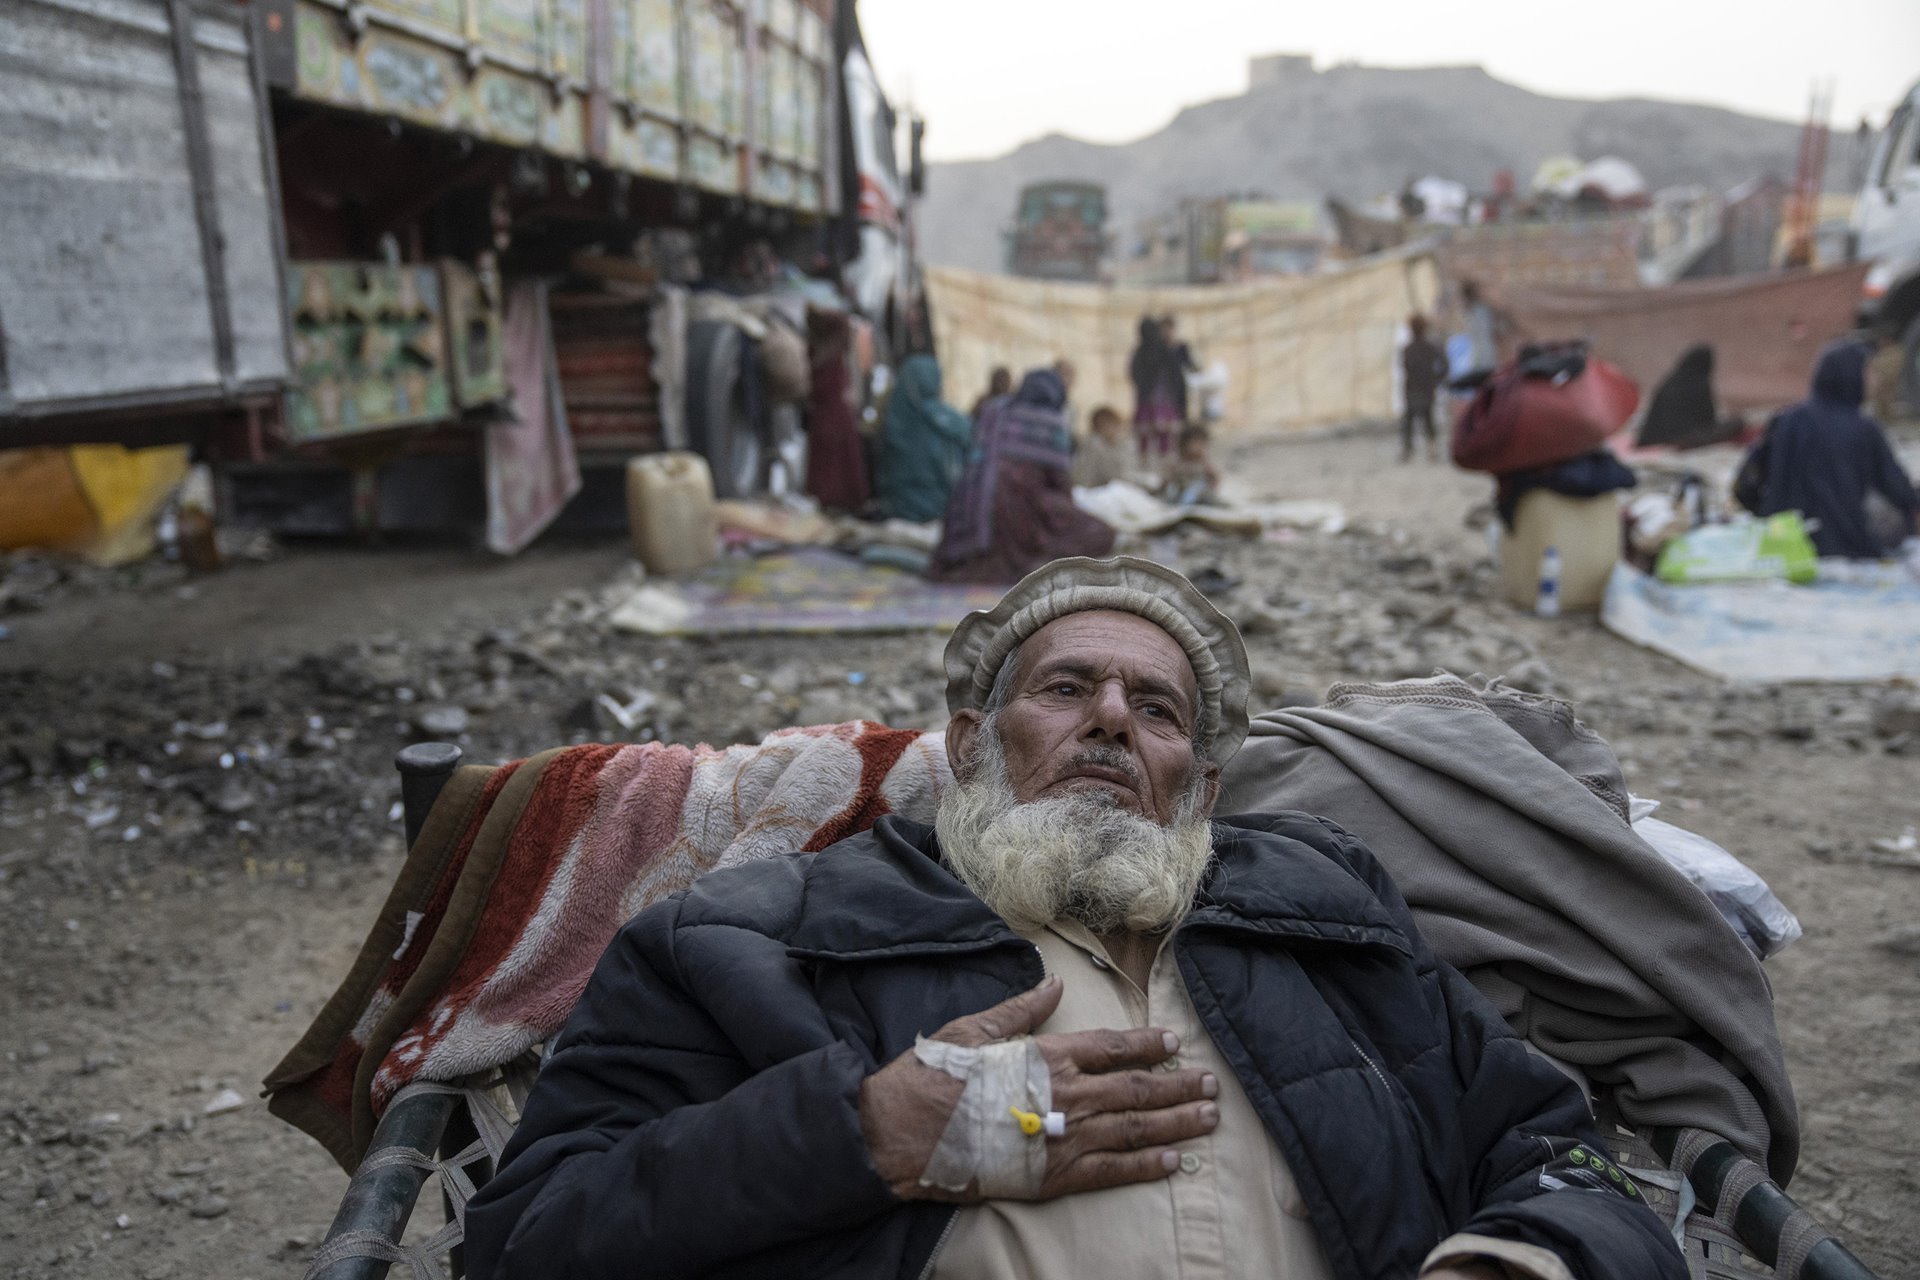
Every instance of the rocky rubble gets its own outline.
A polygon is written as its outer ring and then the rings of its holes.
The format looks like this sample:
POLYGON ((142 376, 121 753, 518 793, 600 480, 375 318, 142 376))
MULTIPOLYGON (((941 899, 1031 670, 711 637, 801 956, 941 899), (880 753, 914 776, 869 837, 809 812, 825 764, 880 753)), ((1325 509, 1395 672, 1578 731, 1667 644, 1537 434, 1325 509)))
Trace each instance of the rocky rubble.
MULTIPOLYGON (((602 619, 633 584, 618 578, 601 591, 566 593, 511 625, 413 643, 374 634, 321 654, 219 666, 156 662, 143 669, 102 670, 84 683, 39 680, 31 669, 0 673, 0 831, 43 822, 65 835, 42 866, 62 882, 112 882, 157 866, 204 869, 291 848, 314 860, 362 858, 393 838, 391 753, 411 740, 454 740, 480 761, 510 758, 561 743, 594 740, 750 741, 779 726, 860 718, 932 727, 944 720, 937 638, 924 635, 778 639, 643 640, 611 630, 602 619)), ((1669 663, 1664 683, 1637 686, 1569 675, 1556 661, 1556 646, 1591 622, 1542 623, 1498 601, 1488 564, 1421 550, 1402 532, 1360 523, 1337 534, 1284 530, 1260 540, 1224 539, 1194 530, 1141 547, 1214 587, 1218 603, 1242 624, 1256 672, 1257 704, 1312 701, 1334 679, 1391 680, 1451 669, 1569 698, 1595 727, 1688 743, 1676 758, 1707 763, 1737 757, 1741 744, 1771 737, 1813 752, 1911 751, 1920 729, 1920 705, 1913 690, 1721 687, 1669 663)), ((0 876, 18 882, 22 854, 4 854, 0 876)))
MULTIPOLYGON (((133 1242, 167 1240, 171 1257, 216 1254, 221 1231, 252 1230, 272 1259, 248 1274, 296 1271, 330 1217, 339 1176, 323 1167, 315 1199, 267 1203, 252 1189, 263 1153, 311 1143, 263 1115, 250 1075, 209 1065, 220 1046, 192 1047, 194 1065, 153 1079, 141 1019, 200 1026, 245 992, 242 1029, 270 1063, 338 977, 400 852, 393 751, 412 740, 455 740, 478 762, 509 759, 562 743, 595 740, 748 741, 784 725, 866 718, 932 728, 945 720, 937 635, 657 640, 615 631, 604 619, 634 584, 619 576, 603 588, 537 601, 500 624, 417 636, 367 635, 321 652, 217 664, 183 659, 99 668, 83 680, 18 667, 0 672, 0 905, 11 936, 0 940, 0 987, 30 1030, 3 1043, 10 1084, 0 1100, 0 1276, 189 1274, 133 1242), (332 950, 263 961, 311 917, 330 920, 332 950), (251 965, 272 978, 248 983, 235 972, 251 965), (122 934, 101 918, 141 920, 122 934)), ((1573 699, 1583 719, 1615 743, 1635 791, 1664 800, 1679 823, 1749 804, 1752 761, 1805 761, 1810 776, 1834 777, 1915 749, 1920 707, 1911 688, 1734 688, 1623 646, 1585 619, 1536 620, 1499 601, 1488 565, 1464 551, 1439 551, 1389 527, 1357 521, 1339 533, 1282 531, 1254 541, 1183 532, 1141 548, 1206 582, 1247 635, 1260 707, 1315 701, 1335 679, 1387 680, 1451 669, 1573 699)), ((1790 855, 1813 873, 1910 876, 1902 829, 1875 821, 1793 827, 1790 855)), ((1876 956, 1911 957, 1911 934, 1897 917, 1864 925, 1876 956)), ((95 588, 95 580, 33 578, 11 600, 95 588)))

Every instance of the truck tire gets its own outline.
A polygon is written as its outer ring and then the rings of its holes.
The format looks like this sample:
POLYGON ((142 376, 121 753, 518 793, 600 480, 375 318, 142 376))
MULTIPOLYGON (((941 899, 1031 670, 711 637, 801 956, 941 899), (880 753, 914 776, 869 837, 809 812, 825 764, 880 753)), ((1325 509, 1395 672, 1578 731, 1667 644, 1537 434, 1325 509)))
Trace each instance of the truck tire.
POLYGON ((699 321, 690 326, 688 340, 687 425, 690 446, 708 460, 717 497, 725 499, 757 496, 764 488, 766 460, 759 433, 747 415, 743 395, 742 365, 747 343, 740 329, 721 321, 699 321))
POLYGON ((1900 355, 1894 389, 1897 406, 1906 420, 1920 418, 1920 313, 1916 313, 1908 322, 1899 342, 1900 355))

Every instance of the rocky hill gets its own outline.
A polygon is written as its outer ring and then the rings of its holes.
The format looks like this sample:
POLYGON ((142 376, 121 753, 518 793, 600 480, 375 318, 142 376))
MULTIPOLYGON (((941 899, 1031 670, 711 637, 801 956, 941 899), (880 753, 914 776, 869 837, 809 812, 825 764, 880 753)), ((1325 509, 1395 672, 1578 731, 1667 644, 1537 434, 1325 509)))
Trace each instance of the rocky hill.
POLYGON ((1109 191, 1111 227, 1122 231, 1188 197, 1255 191, 1273 198, 1368 198, 1430 172, 1485 189, 1498 169, 1512 169, 1522 181, 1548 156, 1619 154, 1635 164, 1655 188, 1688 182, 1724 189, 1768 172, 1791 178, 1796 156, 1799 126, 1705 106, 1637 99, 1579 101, 1544 96, 1498 80, 1477 66, 1398 69, 1340 66, 1316 72, 1303 66, 1237 96, 1185 108, 1161 131, 1130 143, 1102 146, 1055 134, 1043 137, 997 159, 933 165, 921 223, 924 249, 930 262, 981 269, 1001 267, 1001 237, 1023 183, 1071 178, 1105 183, 1109 191))

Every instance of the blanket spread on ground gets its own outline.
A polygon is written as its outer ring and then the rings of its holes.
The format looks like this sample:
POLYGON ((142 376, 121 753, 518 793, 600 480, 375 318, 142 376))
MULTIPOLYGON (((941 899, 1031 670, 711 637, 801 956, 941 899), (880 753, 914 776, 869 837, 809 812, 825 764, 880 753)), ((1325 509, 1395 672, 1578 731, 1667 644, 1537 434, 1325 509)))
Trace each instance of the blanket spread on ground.
POLYGON ((714 869, 762 857, 822 849, 892 812, 928 818, 949 775, 942 738, 865 722, 781 731, 756 744, 719 749, 658 744, 576 746, 496 768, 466 767, 456 772, 430 814, 352 970, 304 1037, 266 1079, 271 1111, 317 1138, 345 1169, 356 1167, 381 1110, 400 1088, 414 1079, 449 1081, 503 1065, 560 1029, 614 932, 638 911, 714 869))
POLYGON ((1564 702, 1443 675, 1378 685, 1336 684, 1320 706, 1264 713, 1223 776, 1222 811, 1302 810, 1334 820, 1360 838, 1394 879, 1436 955, 1458 968, 1528 1041, 1607 1087, 1629 1124, 1697 1127, 1726 1137, 1785 1184, 1798 1156, 1798 1119, 1765 975, 1707 897, 1632 831, 1621 767, 1608 744, 1579 723, 1564 702))

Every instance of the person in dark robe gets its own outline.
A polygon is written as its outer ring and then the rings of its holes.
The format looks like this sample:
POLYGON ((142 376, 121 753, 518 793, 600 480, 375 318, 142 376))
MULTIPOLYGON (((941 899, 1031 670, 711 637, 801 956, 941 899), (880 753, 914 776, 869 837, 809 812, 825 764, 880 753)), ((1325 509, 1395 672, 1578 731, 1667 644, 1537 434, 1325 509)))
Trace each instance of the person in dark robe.
POLYGON ((947 506, 942 537, 926 573, 930 580, 951 582, 1010 583, 1051 560, 1071 556, 1103 557, 1111 551, 1116 535, 1108 525, 1074 505, 1071 492, 1071 441, 1062 415, 1068 390, 1056 371, 1043 368, 1029 373, 1013 396, 988 402, 976 432, 966 469, 947 506))
POLYGON ((1169 314, 1161 317, 1161 329, 1167 352, 1166 378, 1170 395, 1178 412, 1180 425, 1184 426, 1192 420, 1189 375, 1198 372, 1200 368, 1192 353, 1190 346, 1177 336, 1177 323, 1175 315, 1169 314))
POLYGON ((1445 353, 1429 337, 1429 325, 1424 315, 1414 314, 1408 320, 1410 337, 1401 355, 1403 378, 1402 462, 1409 462, 1414 456, 1416 425, 1422 429, 1430 456, 1438 456, 1434 409, 1435 394, 1446 377, 1448 367, 1445 353))
POLYGON ((1828 344, 1819 357, 1809 398, 1778 414, 1743 463, 1736 482, 1736 497, 1756 515, 1767 516, 1790 510, 1818 523, 1810 535, 1820 555, 1868 559, 1887 555, 1901 539, 1876 531, 1867 509, 1868 494, 1877 493, 1898 515, 1900 537, 1915 531, 1920 499, 1879 424, 1860 411, 1866 395, 1867 348, 1857 341, 1843 340, 1828 344))
POLYGON ((1173 452, 1175 435, 1182 421, 1180 408, 1176 402, 1171 370, 1174 355, 1160 320, 1147 315, 1139 321, 1139 339, 1129 363, 1129 376, 1135 391, 1134 425, 1136 440, 1143 462, 1157 465, 1173 452))
POLYGON ((974 431, 972 420, 941 400, 942 378, 939 362, 930 354, 913 354, 901 363, 896 382, 888 398, 881 436, 877 486, 880 505, 886 516, 918 522, 940 520, 967 455, 974 431))
POLYGON ((1011 394, 1013 389, 1011 372, 1006 366, 998 366, 991 371, 988 389, 973 405, 970 415, 977 426, 986 405, 991 401, 1011 394))
POLYGON ((808 449, 807 490, 824 508, 859 511, 869 500, 868 466, 858 427, 852 398, 851 329, 847 316, 810 311, 809 316, 812 377, 808 403, 808 449))
POLYGON ((1688 349, 1655 392, 1636 436, 1640 446, 1667 445, 1683 449, 1700 447, 1731 439, 1742 429, 1738 419, 1720 420, 1712 392, 1714 352, 1709 344, 1698 344, 1688 349))

